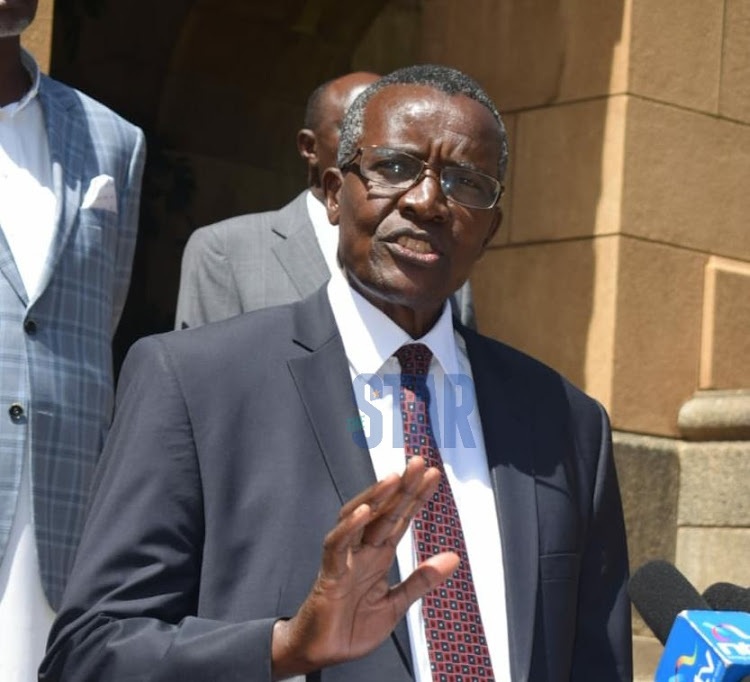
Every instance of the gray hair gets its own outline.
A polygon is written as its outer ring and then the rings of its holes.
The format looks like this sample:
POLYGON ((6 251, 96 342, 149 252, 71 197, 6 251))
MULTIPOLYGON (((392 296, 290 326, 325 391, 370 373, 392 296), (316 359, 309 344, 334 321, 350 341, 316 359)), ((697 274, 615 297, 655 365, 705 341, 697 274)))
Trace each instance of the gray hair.
POLYGON ((342 122, 337 159, 337 163, 340 167, 350 160, 356 152, 363 133, 364 113, 369 100, 379 91, 388 86, 402 84, 427 86, 451 96, 464 95, 478 102, 487 108, 498 123, 501 146, 501 151, 498 163, 498 176, 501 181, 504 177, 508 162, 508 149, 506 129, 497 108, 484 90, 470 77, 456 69, 439 65, 415 65, 396 70, 373 83, 358 96, 348 110, 342 122))

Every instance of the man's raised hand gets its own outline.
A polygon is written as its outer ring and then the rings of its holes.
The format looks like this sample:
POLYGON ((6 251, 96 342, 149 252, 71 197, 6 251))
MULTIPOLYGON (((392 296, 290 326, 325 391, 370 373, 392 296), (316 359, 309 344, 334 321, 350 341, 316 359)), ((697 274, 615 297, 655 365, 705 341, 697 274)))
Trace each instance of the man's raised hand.
POLYGON ((275 679, 301 674, 365 655, 377 647, 391 632, 413 602, 439 585, 458 568, 459 556, 450 552, 439 554, 419 564, 412 574, 396 586, 388 585, 388 576, 399 541, 408 528, 412 518, 436 491, 441 473, 435 468, 426 468, 420 456, 410 459, 402 475, 392 474, 364 491, 342 508, 337 526, 325 537, 321 569, 313 588, 295 616, 289 620, 280 620, 274 625, 272 644, 272 666, 275 679))

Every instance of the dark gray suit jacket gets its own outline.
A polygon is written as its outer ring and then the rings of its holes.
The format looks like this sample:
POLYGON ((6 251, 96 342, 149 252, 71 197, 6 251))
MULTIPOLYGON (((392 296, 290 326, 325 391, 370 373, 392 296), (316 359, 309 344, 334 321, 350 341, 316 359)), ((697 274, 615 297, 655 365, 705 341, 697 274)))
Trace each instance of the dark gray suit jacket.
MULTIPOLYGON (((357 414, 345 352, 324 289, 300 303, 266 309, 200 328, 142 339, 132 347, 121 373, 116 417, 96 478, 93 501, 74 572, 56 623, 40 680, 47 682, 143 681, 210 682, 270 680, 270 637, 275 619, 294 614, 316 578, 324 535, 334 526, 342 504, 376 480, 368 451, 357 446, 347 426, 357 414)), ((631 645, 625 536, 605 410, 550 369, 504 345, 462 328, 471 364, 501 528, 512 674, 514 682, 611 682, 631 679, 631 645)), ((307 677, 322 682, 406 682, 412 679, 407 628, 403 622, 373 654, 307 677)))
MULTIPOLYGON (((175 327, 179 329, 198 326, 262 308, 294 302, 310 295, 329 279, 330 274, 314 232, 307 208, 305 191, 279 210, 239 216, 196 230, 189 239, 183 254, 175 327)), ((466 282, 451 298, 453 313, 466 327, 476 328, 470 283, 466 282)))

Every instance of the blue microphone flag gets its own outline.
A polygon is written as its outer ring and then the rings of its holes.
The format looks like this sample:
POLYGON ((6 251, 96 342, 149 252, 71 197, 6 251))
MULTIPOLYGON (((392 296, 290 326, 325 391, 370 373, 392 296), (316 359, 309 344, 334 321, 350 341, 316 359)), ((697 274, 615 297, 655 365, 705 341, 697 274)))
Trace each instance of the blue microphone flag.
POLYGON ((655 682, 743 682, 745 677, 750 675, 750 614, 742 612, 702 611, 687 610, 678 615, 670 632, 655 678, 655 682))

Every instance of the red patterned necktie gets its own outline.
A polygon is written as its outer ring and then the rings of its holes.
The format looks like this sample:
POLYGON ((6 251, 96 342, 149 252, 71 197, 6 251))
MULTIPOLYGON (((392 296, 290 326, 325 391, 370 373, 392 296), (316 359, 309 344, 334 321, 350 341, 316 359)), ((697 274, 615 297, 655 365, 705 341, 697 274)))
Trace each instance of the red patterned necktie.
POLYGON ((456 572, 439 587, 423 597, 423 612, 427 643, 434 682, 483 682, 495 680, 481 618, 459 515, 453 495, 432 430, 429 414, 429 393, 425 382, 432 353, 425 344, 410 344, 402 347, 395 354, 402 367, 400 397, 406 457, 421 455, 427 464, 440 470, 441 480, 438 490, 415 517, 413 523, 413 533, 419 561, 444 551, 453 550, 460 558, 460 565, 456 572))

